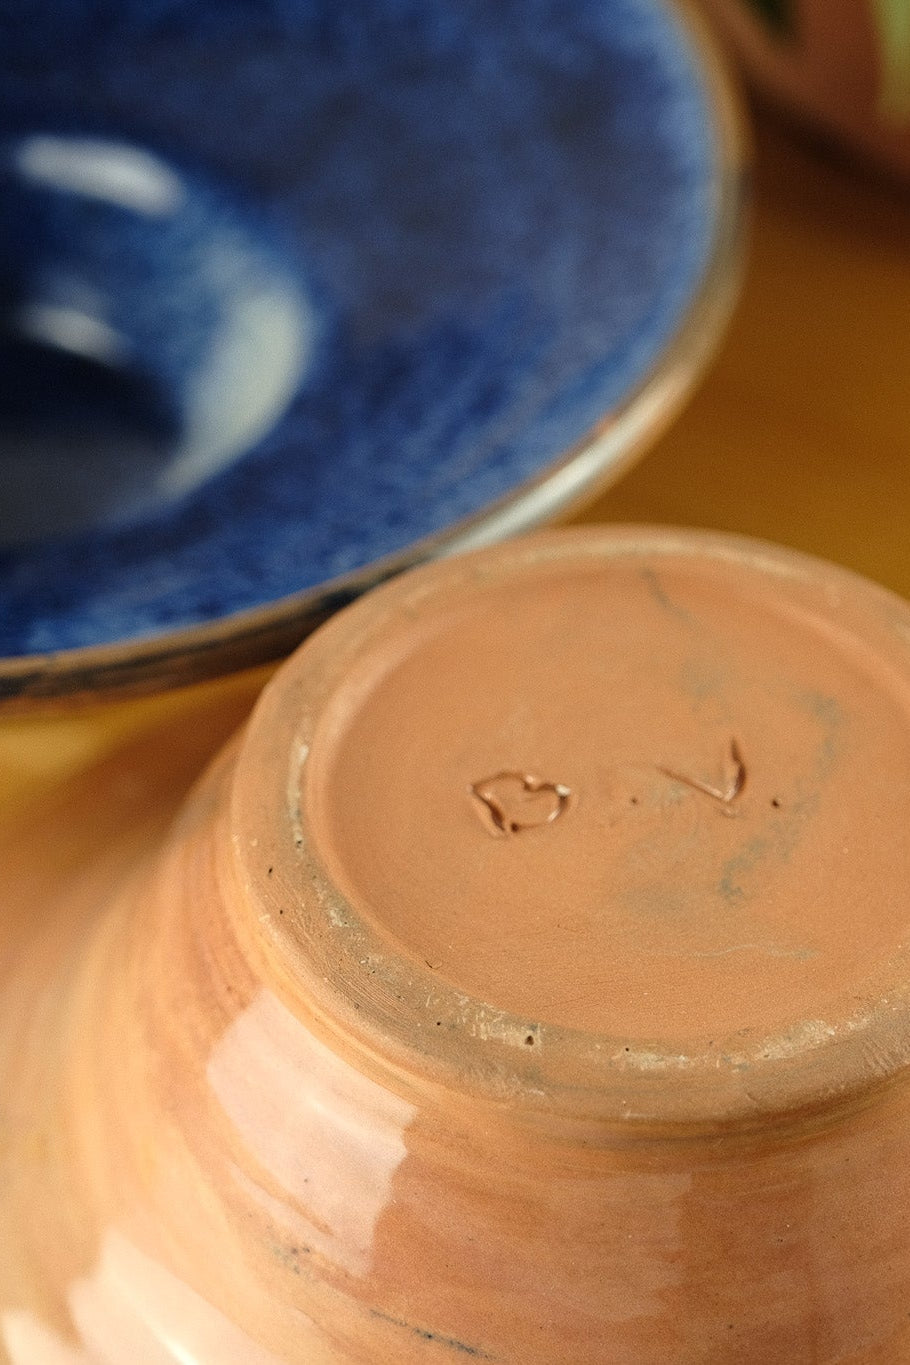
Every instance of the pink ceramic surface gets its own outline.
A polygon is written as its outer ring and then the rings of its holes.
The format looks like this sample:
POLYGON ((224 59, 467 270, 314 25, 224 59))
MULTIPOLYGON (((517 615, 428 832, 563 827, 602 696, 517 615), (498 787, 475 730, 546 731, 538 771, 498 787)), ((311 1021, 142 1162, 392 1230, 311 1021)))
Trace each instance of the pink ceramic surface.
MULTIPOLYGON (((683 533, 589 528, 515 543, 408 574, 335 617, 282 670, 172 824, 169 783, 153 746, 109 761, 48 799, 3 838, 4 912, 0 986, 0 1352, 7 1365, 621 1365, 905 1361, 910 1353, 910 953, 905 936, 910 847, 910 611, 900 600, 840 570, 753 542, 683 533)), ((193 747, 189 721, 174 750, 193 747)))
POLYGON ((756 87, 839 141, 902 176, 910 176, 910 9, 904 0, 703 0, 706 9, 714 16, 756 87))

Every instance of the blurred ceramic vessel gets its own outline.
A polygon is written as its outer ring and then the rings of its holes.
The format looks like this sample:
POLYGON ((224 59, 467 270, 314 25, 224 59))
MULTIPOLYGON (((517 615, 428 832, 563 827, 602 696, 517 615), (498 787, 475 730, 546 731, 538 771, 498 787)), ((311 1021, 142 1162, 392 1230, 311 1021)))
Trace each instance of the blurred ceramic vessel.
POLYGON ((686 7, 655 0, 578 3, 458 0, 168 4, 91 2, 0 13, 0 374, 0 700, 169 687, 278 659, 342 602, 415 561, 492 541, 563 514, 617 476, 669 421, 706 364, 729 313, 739 270, 743 161, 737 114, 711 43, 686 7))
POLYGON ((904 178, 910 175, 910 10, 904 0, 703 0, 758 89, 840 143, 904 178))
MULTIPOLYGON (((9 881, 0 1012, 0 1342, 11 1365, 159 1365, 415 1365, 461 1360, 557 1365, 812 1361, 900 1362, 910 1350, 910 1086, 910 959, 905 930, 910 857, 910 608, 845 571, 758 543, 698 533, 594 528, 540 536, 424 567, 368 595, 317 632, 268 685, 249 724, 223 752, 155 853, 134 831, 106 832, 92 856, 61 855, 49 819, 36 817, 9 881)), ((118 784, 76 797, 63 842, 85 838, 124 804, 118 784)))

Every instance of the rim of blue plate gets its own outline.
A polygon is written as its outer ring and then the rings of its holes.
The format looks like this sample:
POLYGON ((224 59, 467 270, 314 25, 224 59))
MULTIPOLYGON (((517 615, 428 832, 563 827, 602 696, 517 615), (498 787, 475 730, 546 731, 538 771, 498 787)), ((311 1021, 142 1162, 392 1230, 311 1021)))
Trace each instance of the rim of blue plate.
POLYGON ((533 477, 478 512, 356 570, 252 608, 230 613, 208 622, 106 644, 0 658, 0 706, 7 712, 43 702, 92 702, 170 690, 280 661, 332 614, 379 583, 426 560, 473 550, 567 517, 616 481, 656 440, 684 404, 714 356, 737 298, 743 263, 750 145, 739 94, 707 23, 690 0, 668 0, 688 33, 693 57, 700 70, 714 124, 713 226, 704 269, 678 324, 641 380, 607 411, 587 435, 533 477))

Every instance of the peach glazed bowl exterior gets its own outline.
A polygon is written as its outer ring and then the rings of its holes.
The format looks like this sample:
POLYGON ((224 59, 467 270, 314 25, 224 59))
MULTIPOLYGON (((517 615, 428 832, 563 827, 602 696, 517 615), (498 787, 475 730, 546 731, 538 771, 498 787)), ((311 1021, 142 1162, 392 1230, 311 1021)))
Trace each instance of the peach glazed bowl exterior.
MULTIPOLYGON (((693 532, 589 528, 543 535, 419 569, 354 604, 314 635, 268 685, 249 723, 215 763, 157 848, 130 830, 54 875, 61 828, 38 821, 7 880, 0 1004, 0 1355, 13 1365, 468 1365, 704 1365, 708 1362, 901 1362, 910 1358, 910 608, 843 570, 759 543, 693 532)), ((72 821, 100 818, 88 793, 72 821)))

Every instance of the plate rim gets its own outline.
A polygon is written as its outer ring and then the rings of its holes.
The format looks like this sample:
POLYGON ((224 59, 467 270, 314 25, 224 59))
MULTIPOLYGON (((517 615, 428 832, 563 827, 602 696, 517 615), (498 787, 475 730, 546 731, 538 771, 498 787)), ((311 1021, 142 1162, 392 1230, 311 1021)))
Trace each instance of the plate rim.
POLYGON ((694 0, 663 0, 679 21, 704 84, 714 127, 713 221, 707 257, 698 282, 676 326, 636 385, 596 423, 591 431, 531 478, 478 511, 362 567, 256 607, 241 609, 209 622, 146 634, 107 644, 0 657, 0 709, 6 712, 43 701, 91 702, 167 691, 280 661, 330 615, 381 582, 423 562, 480 547, 564 518, 616 481, 660 435, 687 401, 717 350, 738 296, 745 258, 745 234, 751 151, 742 99, 706 18, 696 10, 694 0))

